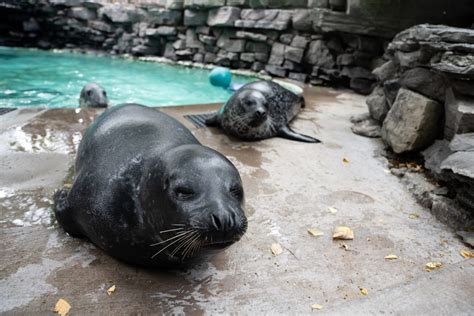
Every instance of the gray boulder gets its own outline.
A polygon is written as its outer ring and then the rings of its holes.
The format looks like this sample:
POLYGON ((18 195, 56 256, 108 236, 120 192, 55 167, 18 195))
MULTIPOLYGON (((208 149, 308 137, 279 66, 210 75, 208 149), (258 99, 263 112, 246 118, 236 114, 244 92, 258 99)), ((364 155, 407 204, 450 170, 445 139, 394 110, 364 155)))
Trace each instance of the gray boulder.
POLYGON ((208 15, 207 24, 210 26, 234 26, 236 20, 240 18, 241 9, 236 7, 225 6, 219 8, 210 10, 208 15))
POLYGON ((246 41, 242 39, 231 39, 229 33, 225 32, 218 39, 217 43, 217 47, 224 49, 229 52, 238 53, 238 52, 242 52, 246 49, 245 48, 246 41))
POLYGON ((223 6, 225 6, 225 4, 226 0, 184 0, 184 7, 187 8, 197 9, 212 8, 223 6))
POLYGON ((300 31, 305 31, 309 32, 312 31, 312 27, 311 10, 303 9, 296 9, 298 10, 294 10, 294 12, 292 16, 292 24, 294 29, 300 31))
POLYGON ((390 108, 389 107, 386 100, 384 91, 383 87, 378 86, 373 90, 372 94, 367 97, 366 103, 368 106, 371 117, 378 122, 381 123, 383 122, 390 108))
POLYGON ((351 129, 353 133, 362 136, 372 138, 380 138, 381 136, 381 128, 377 121, 374 120, 370 118, 366 118, 368 119, 361 120, 357 122, 355 122, 351 129))
POLYGON ((334 58, 325 44, 323 40, 317 40, 311 42, 304 58, 305 62, 312 65, 321 67, 329 69, 335 67, 335 62, 334 58))
POLYGON ((201 26, 206 25, 208 17, 208 11, 200 10, 188 10, 188 9, 184 11, 184 25, 187 26, 201 26))
POLYGON ((425 68, 416 68, 405 71, 401 76, 400 79, 400 85, 406 88, 424 95, 432 99, 434 99, 440 102, 444 102, 446 90, 448 85, 448 83, 445 77, 439 73, 425 68))
POLYGON ((241 19, 236 21, 235 24, 236 27, 249 28, 271 29, 274 30, 284 30, 288 28, 291 21, 292 11, 288 10, 281 10, 271 9, 267 10, 259 9, 243 9, 241 12, 241 19))
POLYGON ((83 7, 74 7, 69 11, 69 15, 74 18, 87 21, 96 19, 97 16, 96 11, 83 7))
POLYGON ((110 4, 104 6, 98 10, 98 17, 104 17, 110 20, 111 22, 116 23, 124 24, 131 23, 135 23, 145 18, 146 14, 144 10, 137 8, 132 5, 128 5, 110 4))
POLYGON ((292 40, 290 45, 293 47, 295 47, 305 49, 307 46, 309 42, 309 41, 306 37, 298 35, 296 35, 292 40))
POLYGON ((444 130, 445 138, 449 139, 453 138, 455 134, 458 134, 474 132, 474 100, 463 96, 459 95, 451 89, 448 89, 446 94, 445 111, 445 128, 444 130))
POLYGON ((426 169, 430 170, 437 179, 442 179, 442 175, 441 164, 444 160, 452 154, 450 147, 449 141, 445 140, 436 140, 435 143, 423 151, 422 152, 425 161, 424 165, 426 169))
POLYGON ((383 124, 382 133, 383 140, 392 148, 395 153, 402 153, 424 148, 430 145, 440 133, 439 123, 442 116, 443 108, 441 104, 422 95, 412 91, 401 88, 398 94, 395 102, 389 112, 383 124))
POLYGON ((285 49, 286 45, 279 43, 274 43, 272 47, 270 58, 268 62, 268 64, 277 66, 281 66, 283 64, 285 53, 285 49))
POLYGON ((302 61, 304 53, 304 49, 290 46, 285 46, 284 55, 285 59, 288 60, 292 61, 296 63, 300 63, 302 61))
POLYGON ((398 67, 394 61, 390 60, 373 70, 373 74, 376 78, 378 81, 383 82, 387 80, 392 79, 396 76, 398 71, 398 67))
POLYGON ((235 36, 238 38, 246 39, 254 41, 262 42, 266 42, 268 39, 267 35, 262 34, 258 33, 251 32, 245 31, 237 31, 235 36))
POLYGON ((182 19, 182 11, 178 10, 171 10, 160 8, 150 8, 148 11, 149 15, 148 17, 148 21, 150 24, 163 25, 169 25, 173 26, 178 25, 181 23, 182 19))

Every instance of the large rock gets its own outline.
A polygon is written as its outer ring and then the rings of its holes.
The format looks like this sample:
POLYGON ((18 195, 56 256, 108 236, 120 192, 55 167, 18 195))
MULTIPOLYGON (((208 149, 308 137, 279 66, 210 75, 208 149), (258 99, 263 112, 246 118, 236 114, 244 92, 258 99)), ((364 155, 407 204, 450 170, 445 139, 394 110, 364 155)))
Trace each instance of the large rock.
POLYGON ((285 53, 285 47, 287 46, 280 43, 274 43, 272 47, 270 58, 268 62, 271 65, 280 66, 283 64, 285 53))
POLYGON ((312 65, 321 67, 329 69, 335 67, 335 62, 334 58, 329 50, 325 44, 323 40, 317 40, 311 42, 305 56, 305 62, 312 65))
POLYGON ((74 7, 70 9, 69 15, 74 18, 86 21, 96 19, 97 15, 95 10, 90 9, 83 7, 74 7))
POLYGON ((288 60, 292 61, 296 63, 300 63, 302 61, 304 53, 304 49, 290 46, 286 46, 284 52, 284 56, 286 60, 288 60))
POLYGON ((307 3, 307 0, 249 0, 249 6, 250 6, 254 8, 274 8, 293 7, 306 7, 307 3))
POLYGON ((271 47, 271 46, 266 43, 256 42, 249 41, 246 45, 245 51, 268 55, 270 53, 271 47))
POLYGON ((288 10, 281 10, 271 9, 267 10, 259 9, 243 9, 241 12, 241 19, 236 21, 235 24, 236 27, 249 28, 259 28, 263 29, 284 30, 289 27, 292 15, 292 11, 288 10))
POLYGON ((243 6, 247 6, 249 0, 227 0, 226 3, 227 6, 238 6, 242 7, 243 6))
POLYGON ((377 86, 373 91, 371 95, 367 98, 366 102, 368 106, 371 117, 378 122, 381 123, 383 122, 390 108, 389 107, 386 100, 384 91, 383 87, 377 86))
POLYGON ((447 81, 445 77, 437 72, 424 68, 415 68, 404 72, 400 78, 400 82, 401 86, 419 93, 436 100, 440 102, 444 102, 446 90, 449 83, 447 81))
POLYGON ((136 6, 130 5, 110 4, 104 6, 98 10, 99 17, 104 17, 114 23, 119 23, 123 24, 130 23, 136 23, 142 19, 146 16, 146 12, 144 10, 134 7, 136 6))
POLYGON ((210 10, 207 21, 208 26, 234 26, 236 20, 240 18, 241 9, 236 7, 225 6, 219 8, 210 10))
POLYGON ((186 34, 185 44, 186 42, 186 48, 195 48, 200 50, 204 50, 204 46, 202 42, 200 41, 199 40, 197 35, 194 29, 187 29, 186 34))
POLYGON ((186 9, 184 12, 184 25, 187 26, 201 26, 206 25, 208 17, 208 11, 200 10, 190 10, 186 9))
POLYGON ((444 160, 452 154, 452 152, 449 146, 449 141, 445 140, 436 140, 435 143, 423 151, 422 152, 423 158, 424 156, 425 161, 424 165, 426 169, 430 170, 437 179, 442 179, 441 171, 441 165, 444 160))
POLYGON ((182 19, 182 11, 176 10, 171 10, 160 8, 151 8, 147 11, 149 12, 148 21, 150 24, 161 25, 178 25, 181 23, 182 19))
POLYGON ((449 139, 453 138, 455 134, 460 134, 465 133, 474 132, 474 99, 473 99, 459 95, 451 89, 448 89, 446 94, 445 111, 445 128, 444 130, 445 138, 449 139))
POLYGON ((235 35, 238 38, 246 39, 254 41, 262 42, 266 42, 268 38, 267 35, 262 34, 258 33, 243 31, 237 31, 235 35))
POLYGON ((429 99, 422 95, 404 88, 400 89, 395 102, 389 112, 383 124, 382 133, 382 137, 387 144, 392 148, 395 153, 402 153, 424 148, 432 143, 440 133, 439 125, 443 109, 442 105, 436 101, 429 99))
POLYGON ((246 41, 242 39, 231 39, 229 33, 225 32, 218 39, 217 43, 217 47, 224 49, 229 52, 238 53, 238 52, 242 52, 246 49, 245 48, 246 41))
POLYGON ((373 74, 376 78, 378 81, 383 82, 387 80, 392 79, 397 75, 398 69, 399 71, 398 66, 394 61, 390 60, 373 70, 373 74))
POLYGON ((197 9, 212 8, 223 6, 225 6, 225 0, 185 0, 184 3, 184 7, 187 8, 197 9))
POLYGON ((312 29, 312 27, 311 10, 303 9, 296 9, 298 10, 294 10, 294 12, 292 16, 292 24, 294 29, 299 31, 303 31, 310 32, 312 29))

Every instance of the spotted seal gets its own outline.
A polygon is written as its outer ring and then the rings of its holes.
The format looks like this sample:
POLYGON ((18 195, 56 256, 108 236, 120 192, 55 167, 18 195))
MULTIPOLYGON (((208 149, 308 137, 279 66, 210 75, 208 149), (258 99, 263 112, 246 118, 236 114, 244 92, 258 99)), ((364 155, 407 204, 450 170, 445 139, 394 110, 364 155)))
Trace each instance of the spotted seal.
POLYGON ((110 255, 126 262, 142 266, 163 267, 187 263, 238 241, 247 229, 247 220, 243 210, 244 193, 240 176, 233 164, 221 154, 200 144, 187 128, 166 114, 138 104, 124 104, 108 109, 87 129, 78 149, 75 167, 75 179, 70 191, 60 190, 54 195, 54 207, 56 219, 66 232, 73 236, 87 238, 110 255))
POLYGON ((303 142, 314 143, 320 142, 318 139, 297 133, 290 128, 288 124, 297 114, 304 105, 304 98, 284 88, 280 85, 271 81, 257 81, 246 85, 239 89, 228 101, 217 114, 213 115, 206 120, 206 125, 211 126, 219 127, 226 133, 245 140, 259 140, 277 136, 284 138, 303 142))
POLYGON ((80 107, 87 107, 104 108, 108 107, 109 102, 106 91, 99 85, 95 83, 90 83, 85 85, 81 91, 80 96, 79 103, 80 107))

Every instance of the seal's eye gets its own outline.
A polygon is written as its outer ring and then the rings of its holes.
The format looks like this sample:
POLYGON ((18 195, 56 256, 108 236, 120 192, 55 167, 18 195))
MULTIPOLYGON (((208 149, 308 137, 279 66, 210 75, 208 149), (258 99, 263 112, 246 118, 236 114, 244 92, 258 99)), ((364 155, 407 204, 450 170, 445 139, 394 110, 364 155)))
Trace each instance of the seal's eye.
POLYGON ((92 90, 89 90, 86 92, 89 97, 92 95, 92 90))
POLYGON ((184 187, 179 187, 173 190, 177 198, 181 200, 185 200, 189 199, 194 195, 194 191, 192 189, 184 187))
POLYGON ((243 191, 242 187, 236 184, 236 185, 231 186, 231 188, 229 190, 231 194, 235 197, 240 200, 243 198, 243 191))
POLYGON ((107 97, 107 95, 106 91, 103 91, 103 96, 106 97, 107 97))

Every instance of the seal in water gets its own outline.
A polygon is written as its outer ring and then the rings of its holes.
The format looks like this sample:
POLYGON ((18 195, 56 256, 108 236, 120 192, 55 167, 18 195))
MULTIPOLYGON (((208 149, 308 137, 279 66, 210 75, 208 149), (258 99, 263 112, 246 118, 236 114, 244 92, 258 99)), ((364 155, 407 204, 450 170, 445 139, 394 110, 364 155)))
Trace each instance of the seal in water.
POLYGON ((208 147, 202 146, 186 127, 166 114, 138 104, 123 104, 107 110, 88 128, 80 144, 77 155, 75 180, 69 193, 62 189, 54 194, 54 204, 56 219, 68 234, 78 237, 86 237, 99 247, 112 256, 132 264, 155 267, 163 267, 192 262, 197 258, 228 246, 241 238, 247 227, 247 220, 242 208, 244 196, 240 175, 232 163, 222 155, 208 147))
POLYGON ((271 81, 257 81, 246 85, 239 89, 228 101, 218 113, 210 117, 206 121, 206 125, 211 126, 220 127, 226 133, 245 140, 257 140, 269 138, 275 136, 303 142, 314 143, 320 142, 318 139, 297 133, 290 129, 289 123, 304 105, 304 98, 295 94, 278 84, 271 81))
POLYGON ((99 85, 94 83, 90 83, 85 85, 81 91, 80 96, 79 103, 80 107, 106 108, 109 103, 106 91, 99 85))

